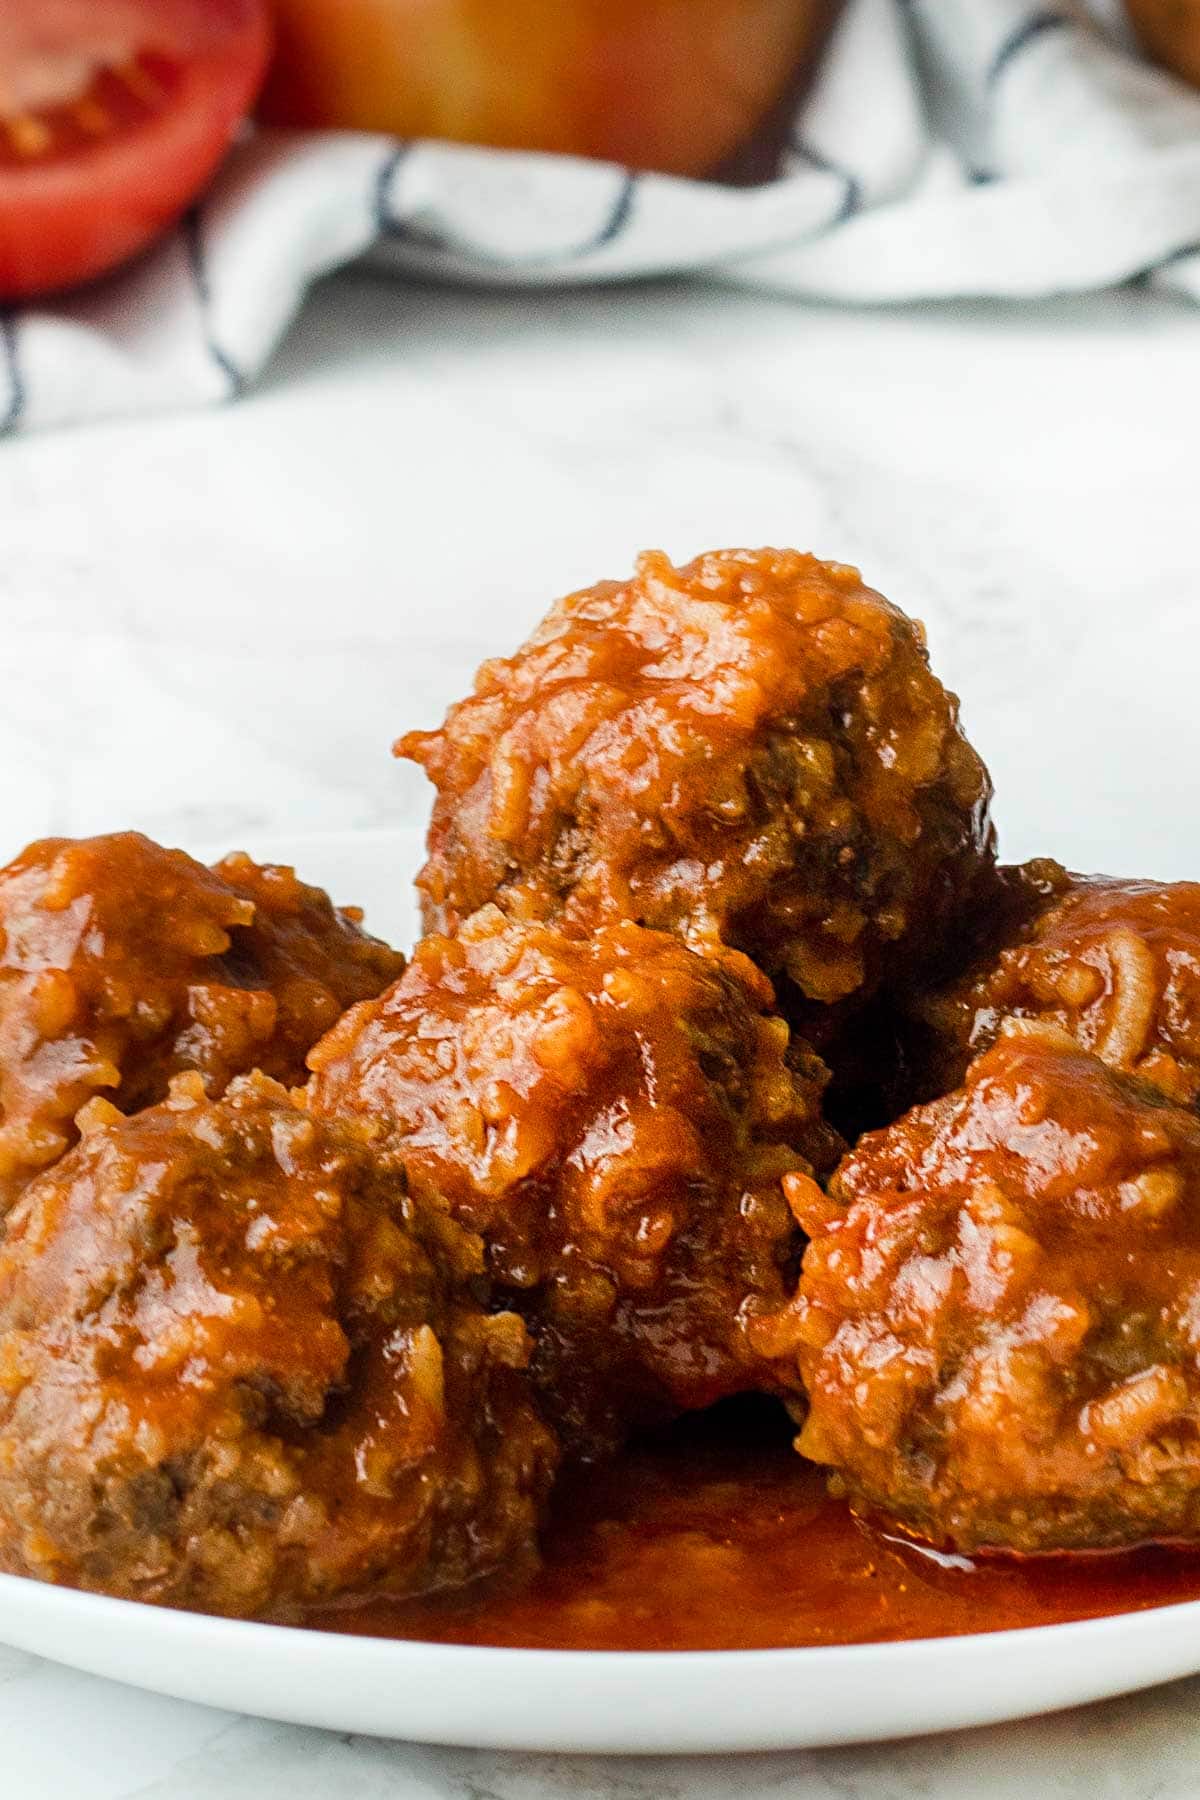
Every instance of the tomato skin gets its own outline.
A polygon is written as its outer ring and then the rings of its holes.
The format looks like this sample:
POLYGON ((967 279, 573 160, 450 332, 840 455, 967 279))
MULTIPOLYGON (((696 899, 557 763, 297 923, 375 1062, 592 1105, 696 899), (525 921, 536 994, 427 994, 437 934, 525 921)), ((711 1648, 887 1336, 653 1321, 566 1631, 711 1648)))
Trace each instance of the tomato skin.
POLYGON ((1126 0, 1126 9, 1141 44, 1152 58, 1196 87, 1200 87, 1200 0, 1126 0))
POLYGON ((259 111, 269 122, 286 126, 356 128, 589 156, 680 174, 705 174, 740 146, 783 93, 824 30, 829 0, 276 0, 277 53, 259 111))
MULTIPOLYGON (((132 7, 127 2, 119 9, 128 28, 131 15, 145 14, 145 43, 177 60, 176 77, 163 105, 69 151, 0 162, 0 301, 26 301, 103 275, 138 253, 170 227, 206 185, 231 144, 261 84, 269 58, 271 34, 266 0, 140 0, 132 7)), ((103 28, 109 0, 92 0, 98 28, 103 28)), ((10 49, 0 28, 0 60, 10 49)), ((23 0, 35 16, 42 0, 23 0)))

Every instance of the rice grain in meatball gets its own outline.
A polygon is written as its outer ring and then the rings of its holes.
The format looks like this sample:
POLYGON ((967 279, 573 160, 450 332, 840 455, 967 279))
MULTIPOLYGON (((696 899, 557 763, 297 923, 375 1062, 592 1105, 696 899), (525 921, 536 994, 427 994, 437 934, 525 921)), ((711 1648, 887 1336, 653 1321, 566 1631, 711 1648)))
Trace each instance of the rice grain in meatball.
POLYGON ((926 1036, 924 1084, 929 1093, 943 1092, 959 1082, 973 1056, 994 1041, 1006 1017, 1054 1023, 1113 1068, 1142 1077, 1183 1103, 1200 1097, 1200 884, 1069 876, 1055 864, 1041 863, 1002 873, 1010 888, 1021 877, 1031 906, 1001 928, 999 939, 955 984, 924 999, 918 1011, 926 1036))
POLYGON ((568 939, 551 926, 508 921, 492 906, 465 923, 455 939, 433 935, 418 945, 404 977, 383 997, 354 1009, 312 1053, 314 1109, 363 1115, 386 1129, 418 1195, 428 1187, 445 1194, 457 1216, 484 1236, 496 1289, 527 1317, 536 1342, 533 1372, 571 1447, 586 1454, 611 1447, 628 1429, 760 1384, 762 1371, 749 1351, 745 1323, 759 1305, 780 1306, 795 1276, 800 1243, 779 1183, 786 1170, 831 1165, 838 1147, 819 1110, 827 1071, 771 1012, 770 983, 741 955, 700 956, 672 937, 622 922, 598 927, 587 939, 568 939))
POLYGON ((299 882, 291 868, 256 865, 243 855, 227 857, 214 870, 131 831, 85 840, 45 839, 0 871, 0 1216, 30 1177, 53 1162, 75 1140, 74 1115, 94 1094, 105 1093, 125 1113, 162 1099, 173 1074, 196 1069, 211 1094, 220 1094, 232 1076, 257 1067, 286 1083, 305 1079, 305 1053, 348 1005, 381 991, 403 968, 403 958, 359 929, 359 913, 336 910, 322 891, 299 882))
POLYGON ((244 1616, 367 1590, 405 1595, 462 1582, 528 1553, 556 1456, 529 1397, 526 1330, 513 1314, 486 1317, 476 1297, 483 1249, 435 1200, 414 1201, 397 1175, 379 1170, 361 1133, 313 1118, 261 1075, 236 1079, 223 1101, 208 1101, 197 1074, 177 1078, 168 1101, 126 1119, 102 1099, 90 1103, 81 1144, 25 1189, 0 1242, 0 1568, 127 1598, 244 1616))
POLYGON ((964 1088, 863 1139, 838 1172, 827 1199, 811 1183, 789 1182, 797 1217, 811 1235, 797 1301, 762 1333, 759 1347, 795 1364, 810 1406, 799 1449, 832 1468, 856 1504, 940 1545, 1033 1552, 1131 1546, 1155 1540, 1200 1540, 1200 1118, 1148 1085, 1112 1070, 1051 1025, 1015 1024, 970 1068, 964 1088))
POLYGON ((632 580, 605 582, 560 601, 517 654, 482 665, 472 696, 451 708, 441 730, 406 734, 396 748, 423 766, 437 789, 425 867, 419 879, 427 928, 451 932, 480 905, 494 901, 515 917, 558 921, 578 931, 621 916, 701 945, 718 942, 740 949, 810 1002, 835 1002, 922 958, 993 857, 987 772, 959 729, 956 701, 931 674, 920 627, 862 583, 856 570, 790 551, 715 551, 677 569, 660 552, 642 555, 632 580))

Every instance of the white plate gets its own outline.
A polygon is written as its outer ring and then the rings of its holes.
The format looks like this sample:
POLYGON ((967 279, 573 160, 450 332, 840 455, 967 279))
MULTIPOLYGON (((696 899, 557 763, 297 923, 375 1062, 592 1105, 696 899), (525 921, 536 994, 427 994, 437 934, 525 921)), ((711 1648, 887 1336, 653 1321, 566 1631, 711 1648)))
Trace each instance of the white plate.
MULTIPOLYGON (((754 1652, 652 1653, 548 1652, 416 1644, 222 1620, 86 1595, 13 1577, 0 1577, 0 1640, 92 1673, 216 1707, 335 1730, 466 1746, 566 1752, 673 1753, 784 1749, 868 1741, 988 1724, 1113 1696, 1200 1671, 1200 1601, 1084 1623, 912 1643, 754 1652)), ((368 923, 400 943, 410 938, 415 920, 408 886, 421 849, 418 831, 248 845, 260 855, 297 860, 300 873, 367 907, 368 923)))

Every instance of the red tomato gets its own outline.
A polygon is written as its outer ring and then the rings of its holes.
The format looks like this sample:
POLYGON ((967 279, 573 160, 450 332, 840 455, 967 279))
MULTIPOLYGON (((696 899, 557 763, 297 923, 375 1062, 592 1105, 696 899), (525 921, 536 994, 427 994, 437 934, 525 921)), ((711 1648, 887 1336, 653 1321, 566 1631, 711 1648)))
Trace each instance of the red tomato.
POLYGON ((22 299, 95 277, 129 258, 172 224, 210 178, 255 96, 265 71, 270 41, 266 0, 0 0, 0 299, 22 299))
POLYGON ((830 0, 276 0, 277 54, 262 102, 262 116, 280 125, 349 127, 585 155, 684 174, 704 173, 739 148, 782 94, 818 42, 831 9, 830 0))

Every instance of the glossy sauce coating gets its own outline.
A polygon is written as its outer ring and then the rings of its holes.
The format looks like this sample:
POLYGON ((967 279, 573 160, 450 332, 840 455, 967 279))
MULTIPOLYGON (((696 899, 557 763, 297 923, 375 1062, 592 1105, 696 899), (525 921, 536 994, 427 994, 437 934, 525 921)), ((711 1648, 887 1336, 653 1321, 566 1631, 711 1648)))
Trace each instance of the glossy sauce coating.
POLYGON ((922 1084, 932 1093, 956 1086, 972 1057, 994 1041, 1005 1017, 1052 1022, 1110 1066, 1150 1082, 1177 1101, 1191 1103, 1200 1095, 1200 882, 1162 883, 1069 875, 1055 864, 1043 862, 1001 872, 1001 899, 991 946, 955 984, 924 999, 918 1016, 930 1033, 922 1084))
POLYGON ((515 1314, 485 1314, 477 1298, 483 1247, 431 1198, 416 1203, 398 1174, 378 1167, 363 1133, 312 1117, 280 1086, 257 1074, 238 1078, 220 1101, 209 1101, 195 1072, 175 1078, 168 1101, 127 1118, 99 1098, 81 1115, 82 1142, 24 1190, 0 1239, 0 1569, 124 1597, 231 1614, 373 1587, 406 1593, 461 1581, 528 1556, 556 1459, 552 1440, 533 1408, 526 1376, 529 1339, 515 1314))
POLYGON ((545 1541, 544 1567, 530 1580, 484 1582, 455 1596, 398 1605, 379 1601, 305 1616, 304 1622, 322 1629, 452 1643, 587 1650, 735 1650, 907 1640, 1040 1625, 1101 1616, 1200 1598, 1200 1555, 1156 1550, 1121 1555, 982 1560, 937 1558, 874 1531, 828 1494, 822 1473, 798 1459, 783 1435, 727 1436, 701 1431, 658 1447, 627 1451, 614 1463, 559 1493, 545 1541))
POLYGON ((776 1320, 759 1326, 783 1358, 793 1354, 810 1409, 799 1442, 805 1454, 832 1467, 853 1498, 935 1544, 1020 1550, 1095 1549, 1176 1540, 1200 1542, 1200 1119, 1147 1084, 1114 1071, 1051 1023, 1016 1020, 969 1069, 964 1087, 860 1140, 823 1196, 814 1183, 785 1178, 798 1218, 810 1235, 797 1300, 776 1320))
POLYGON ((457 1217, 484 1237, 496 1293, 525 1316, 535 1339, 534 1371, 551 1417, 584 1455, 618 1443, 627 1430, 759 1385, 772 1371, 754 1356, 746 1325, 756 1308, 777 1309, 793 1286, 801 1244, 779 1183, 784 1172, 831 1166, 840 1145, 820 1116, 825 1067, 772 1011, 771 984, 738 952, 699 956, 674 937, 625 922, 600 926, 587 939, 568 938, 552 925, 509 921, 491 906, 465 922, 455 939, 432 934, 417 946, 406 974, 388 993, 353 1010, 311 1054, 313 1109, 370 1120, 405 1167, 414 1190, 444 1193, 457 1217))
POLYGON ((993 858, 989 779, 958 725, 957 703, 930 671, 921 628, 861 581, 857 570, 788 550, 732 550, 707 554, 678 569, 659 551, 643 554, 631 580, 604 582, 559 601, 520 651, 482 666, 473 695, 451 708, 440 731, 407 733, 396 748, 422 765, 437 788, 425 867, 419 878, 427 929, 452 930, 477 907, 494 900, 513 916, 561 920, 576 929, 619 916, 702 943, 723 942, 750 954, 773 979, 786 974, 799 1003, 822 1008, 922 959, 993 858))
POLYGON ((35 1172, 51 1165, 75 1140, 74 1113, 99 1092, 127 1113, 163 1099, 174 1074, 197 1070, 210 1094, 220 1094, 233 1076, 257 1068, 288 1084, 305 1079, 304 1053, 350 1003, 379 992, 403 968, 403 958, 359 929, 360 913, 336 910, 322 891, 301 882, 290 867, 257 865, 239 853, 211 869, 134 831, 81 840, 45 839, 32 845, 0 872, 0 1216, 35 1172))

